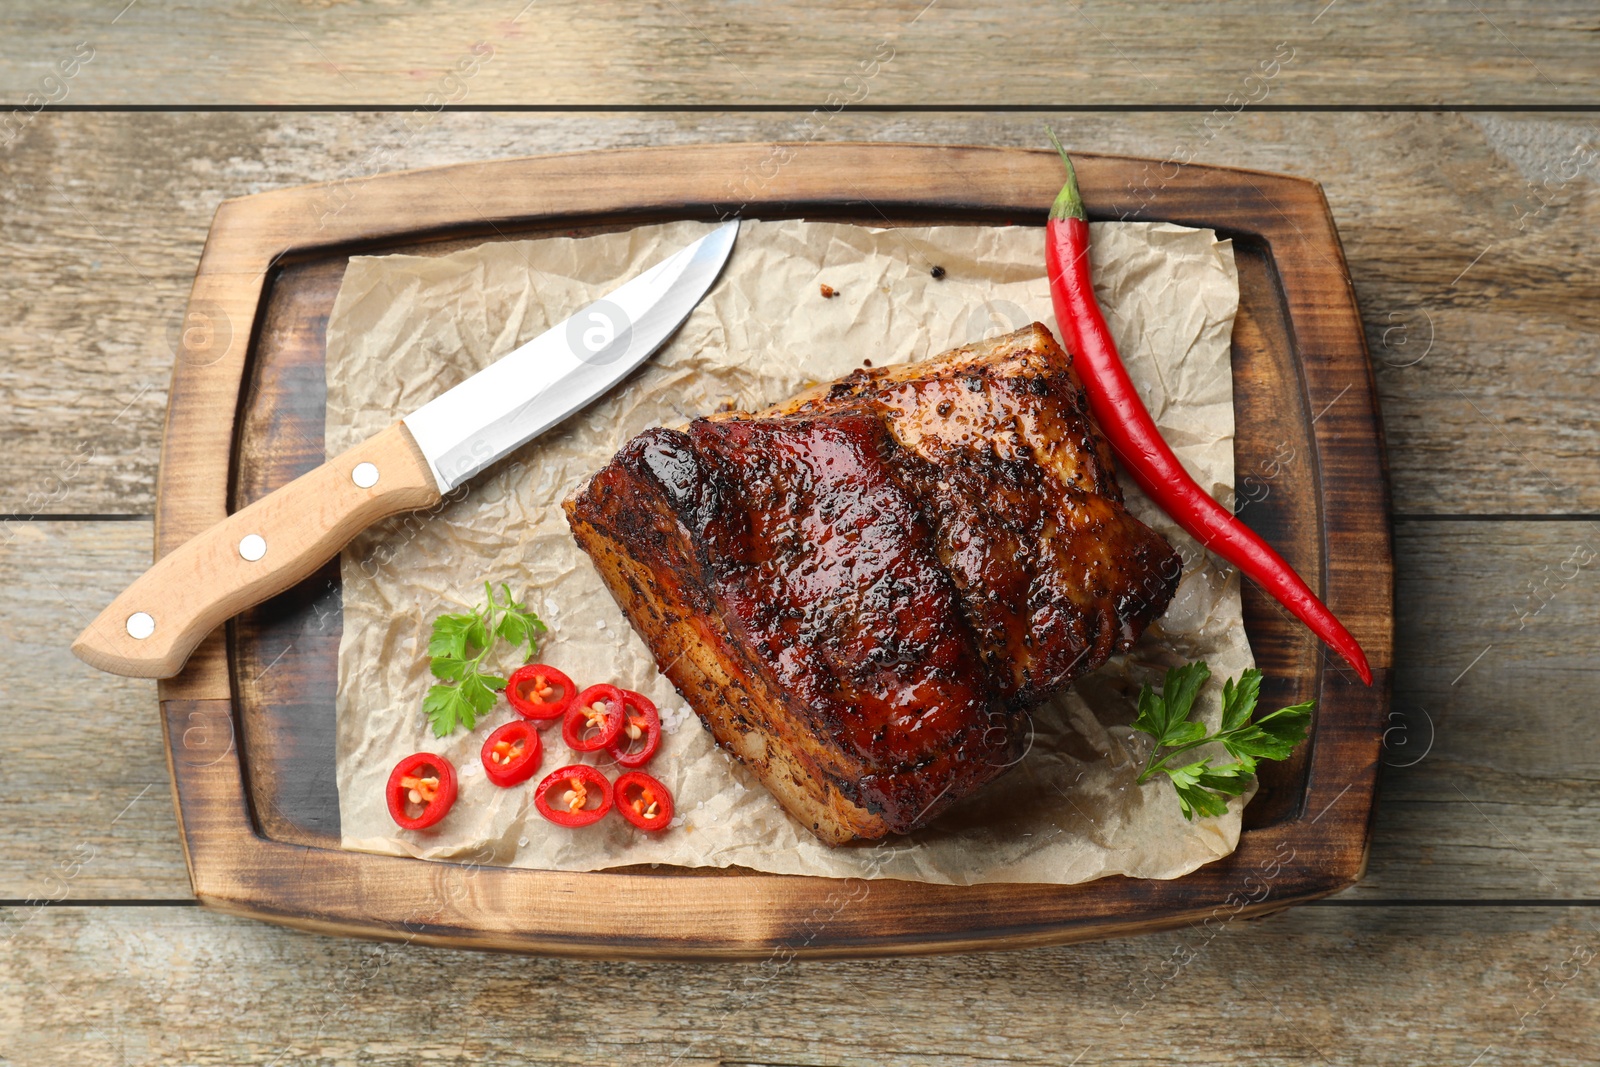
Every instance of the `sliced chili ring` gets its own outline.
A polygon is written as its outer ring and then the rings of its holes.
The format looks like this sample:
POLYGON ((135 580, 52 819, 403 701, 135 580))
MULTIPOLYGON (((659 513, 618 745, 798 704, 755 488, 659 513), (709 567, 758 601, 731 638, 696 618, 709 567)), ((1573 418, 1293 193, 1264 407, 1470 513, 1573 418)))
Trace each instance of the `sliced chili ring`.
POLYGON ((591 825, 605 816, 612 807, 612 788, 608 779, 595 768, 581 764, 559 768, 544 778, 536 788, 534 798, 537 809, 548 820, 562 826, 575 828, 591 825))
POLYGON ((542 761, 542 743, 536 727, 525 720, 513 720, 496 729, 486 739, 481 751, 481 759, 487 778, 496 786, 507 787, 519 784, 531 778, 542 761))
POLYGON ((658 710, 652 701, 637 692, 620 689, 623 698, 625 718, 619 735, 608 747, 608 753, 624 768, 635 769, 645 766, 655 754, 660 744, 662 730, 658 710))
POLYGON ((405 758, 396 765, 388 779, 386 794, 389 811, 396 823, 404 829, 417 830, 432 826, 444 818, 454 804, 457 794, 457 781, 452 763, 432 753, 419 752, 405 758))
POLYGON ((508 703, 526 719, 545 721, 561 718, 570 707, 577 691, 569 677, 562 672, 547 665, 534 663, 525 665, 514 672, 508 680, 505 692, 508 703))
POLYGON ((613 787, 614 800, 618 812, 628 821, 641 830, 656 831, 666 828, 673 818, 674 809, 671 795, 661 782, 643 772, 633 771, 620 776, 613 787))
POLYGON ((625 717, 625 700, 620 689, 612 685, 602 684, 589 687, 580 693, 566 712, 563 721, 563 739, 570 748, 579 752, 591 752, 605 749, 615 741, 621 732, 625 717))

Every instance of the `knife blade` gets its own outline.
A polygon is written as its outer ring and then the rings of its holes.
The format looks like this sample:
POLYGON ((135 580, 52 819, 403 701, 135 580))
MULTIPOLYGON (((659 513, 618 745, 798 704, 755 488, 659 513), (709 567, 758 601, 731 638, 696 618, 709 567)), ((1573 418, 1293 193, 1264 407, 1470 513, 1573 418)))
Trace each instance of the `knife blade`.
POLYGON ((163 557, 113 601, 72 643, 73 654, 100 670, 128 676, 164 678, 176 675, 200 641, 224 620, 287 589, 314 572, 362 530, 385 517, 435 504, 447 493, 606 393, 661 348, 711 289, 731 253, 738 230, 737 220, 724 224, 412 412, 393 425, 235 513, 163 557))
POLYGON ((732 248, 739 223, 725 224, 418 409, 402 420, 430 464, 441 492, 447 492, 588 404, 650 356, 683 321, 715 280, 732 248))

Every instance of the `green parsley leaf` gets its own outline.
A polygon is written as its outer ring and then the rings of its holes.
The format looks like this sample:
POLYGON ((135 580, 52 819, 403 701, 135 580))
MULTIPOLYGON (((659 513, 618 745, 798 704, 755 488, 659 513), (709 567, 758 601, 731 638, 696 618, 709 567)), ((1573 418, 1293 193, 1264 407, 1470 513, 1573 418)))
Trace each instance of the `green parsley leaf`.
POLYGON ((477 619, 475 614, 443 614, 434 621, 428 648, 429 656, 462 659, 467 657, 468 646, 477 619))
POLYGON ((1187 766, 1167 769, 1167 773, 1172 781, 1182 810, 1186 819, 1192 820, 1196 812, 1203 816, 1218 816, 1226 813, 1227 808, 1225 799, 1219 794, 1207 789, 1203 782, 1208 761, 1203 760, 1187 766))
POLYGON ((1243 795, 1253 777, 1259 759, 1280 760, 1287 758, 1309 732, 1314 700, 1280 709, 1251 722, 1258 701, 1262 675, 1257 669, 1246 669, 1238 679, 1223 682, 1221 727, 1215 734, 1208 733, 1204 724, 1187 720, 1200 690, 1211 673, 1205 663, 1197 661, 1168 671, 1159 695, 1146 685, 1140 692, 1133 728, 1150 735, 1155 741, 1137 782, 1142 784, 1160 772, 1171 780, 1186 819, 1225 814, 1227 797, 1243 795), (1176 767, 1169 761, 1181 754, 1211 743, 1219 744, 1234 760, 1213 766, 1210 757, 1176 767))
POLYGON ((432 674, 441 680, 459 682, 464 678, 468 664, 464 660, 445 656, 435 656, 430 659, 430 669, 432 674))
POLYGON ((1182 667, 1170 669, 1167 673, 1163 687, 1162 696, 1167 709, 1169 729, 1187 720, 1198 693, 1210 676, 1209 666, 1203 662, 1195 662, 1182 667))
MULTIPOLYGON (((1210 674, 1209 668, 1203 661, 1168 670, 1162 692, 1158 697, 1147 685, 1141 691, 1138 704, 1139 713, 1133 727, 1150 734, 1162 745, 1176 746, 1187 743, 1194 731, 1188 728, 1200 725, 1186 722, 1196 696, 1210 674)), ((1205 733, 1201 725, 1200 737, 1205 733)))
POLYGON ((494 704, 498 693, 505 688, 505 679, 489 675, 473 673, 465 676, 457 688, 459 694, 465 706, 461 710, 460 718, 469 730, 475 728, 477 716, 488 712, 494 704))
POLYGON ((1204 724, 1191 721, 1185 721, 1177 724, 1167 731, 1162 739, 1161 744, 1168 747, 1179 748, 1194 745, 1201 743, 1206 736, 1206 730, 1204 724))
POLYGON ((1237 796, 1242 794, 1248 786, 1253 776, 1253 763, 1248 765, 1241 762, 1234 762, 1206 768, 1198 779, 1198 784, 1204 787, 1229 796, 1237 796))
POLYGON ((537 653, 539 635, 547 632, 547 627, 539 617, 513 598, 508 587, 502 583, 504 596, 503 615, 496 628, 497 635, 513 646, 528 644, 528 660, 532 659, 537 653))
POLYGON ((433 685, 423 701, 423 708, 437 737, 445 737, 454 732, 465 717, 473 713, 458 688, 446 685, 433 685))
POLYGON ((1232 755, 1275 760, 1286 759, 1297 744, 1305 738, 1309 728, 1314 701, 1279 709, 1254 723, 1228 733, 1220 739, 1232 755))
POLYGON ((1229 678, 1224 684, 1222 721, 1221 726, 1222 731, 1236 730, 1247 723, 1258 702, 1262 673, 1253 667, 1243 671, 1237 682, 1229 678))

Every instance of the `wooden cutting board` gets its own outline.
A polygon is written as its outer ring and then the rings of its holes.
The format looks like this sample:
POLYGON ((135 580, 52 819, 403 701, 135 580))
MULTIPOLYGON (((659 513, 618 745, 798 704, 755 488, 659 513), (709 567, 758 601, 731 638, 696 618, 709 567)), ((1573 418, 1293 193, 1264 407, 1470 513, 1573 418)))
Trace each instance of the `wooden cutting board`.
MULTIPOLYGON (((1266 681, 1263 705, 1318 699, 1313 737, 1288 763, 1266 765, 1236 853, 1173 882, 1110 878, 1078 886, 995 884, 968 887, 780 876, 741 870, 634 869, 575 874, 424 861, 341 851, 334 757, 334 696, 341 625, 338 563, 208 637, 180 676, 160 684, 160 701, 186 855, 196 896, 207 906, 318 931, 445 945, 595 957, 865 956, 1053 944, 1263 913, 1350 886, 1363 872, 1390 682, 1393 592, 1386 467, 1371 367, 1339 240, 1319 186, 1308 180, 1241 170, 1075 155, 1090 217, 1206 226, 1233 240, 1242 296, 1233 339, 1240 514, 1293 564, 1365 645, 1376 681, 1367 689, 1273 601, 1245 585, 1245 626, 1266 681)), ((157 504, 157 556, 324 460, 324 327, 350 255, 380 252, 439 254, 487 240, 590 232, 674 219, 807 217, 873 224, 950 223, 1041 224, 1062 178, 1053 152, 948 145, 745 145, 597 152, 444 167, 264 193, 220 205, 199 266, 174 373, 157 504)))

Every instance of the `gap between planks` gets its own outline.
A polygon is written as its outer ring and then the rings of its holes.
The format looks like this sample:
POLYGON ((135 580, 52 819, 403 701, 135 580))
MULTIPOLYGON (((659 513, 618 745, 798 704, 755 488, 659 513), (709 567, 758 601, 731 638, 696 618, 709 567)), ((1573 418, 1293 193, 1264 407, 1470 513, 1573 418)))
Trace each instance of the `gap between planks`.
MULTIPOLYGON (((1344 896, 1335 896, 1297 903, 1291 907, 1345 908, 1487 908, 1554 909, 1600 907, 1600 898, 1377 898, 1363 899, 1344 896)), ((139 908, 165 908, 200 907, 199 901, 193 898, 70 898, 59 900, 14 899, 0 899, 0 909, 38 908, 45 907, 57 909, 134 907, 139 908)))

